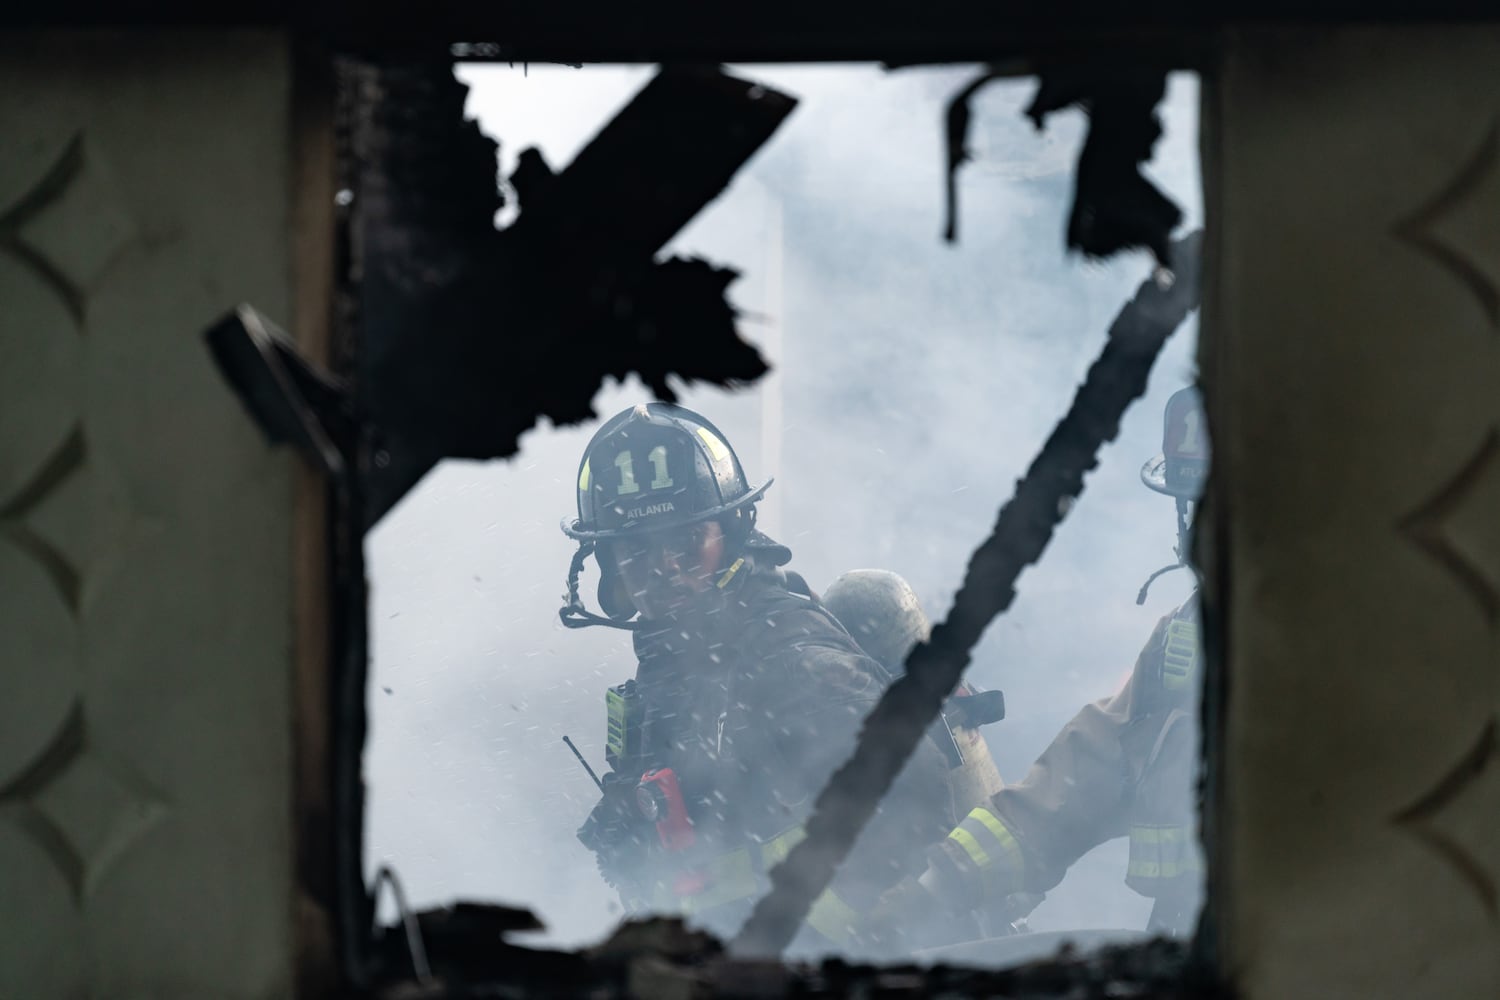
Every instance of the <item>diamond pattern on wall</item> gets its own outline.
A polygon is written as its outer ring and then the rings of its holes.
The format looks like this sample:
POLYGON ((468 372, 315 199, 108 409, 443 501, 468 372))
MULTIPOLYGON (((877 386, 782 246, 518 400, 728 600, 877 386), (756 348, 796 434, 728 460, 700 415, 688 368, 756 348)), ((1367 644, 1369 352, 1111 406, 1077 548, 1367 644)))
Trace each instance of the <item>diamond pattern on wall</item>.
POLYGON ((19 256, 28 261, 61 296, 80 325, 84 318, 87 294, 126 247, 138 237, 137 225, 125 208, 110 170, 80 132, 74 137, 45 176, 0 221, 0 240, 19 256))
POLYGON ((14 255, 0 250, 0 341, 4 346, 0 366, 0 507, 36 475, 37 470, 74 428, 78 420, 84 370, 83 354, 87 344, 67 306, 50 285, 38 278, 35 269, 14 255))
POLYGON ((76 474, 83 462, 86 448, 81 428, 77 426, 41 467, 32 481, 0 510, 0 524, 11 543, 30 556, 54 583, 67 605, 76 615, 80 608, 81 586, 79 569, 68 558, 45 538, 39 536, 26 522, 27 517, 40 506, 64 483, 76 474))
POLYGON ((0 817, 9 818, 44 850, 70 887, 75 901, 81 903, 115 862, 132 845, 163 818, 166 809, 160 797, 122 763, 118 754, 97 754, 90 747, 81 706, 76 705, 52 742, 29 770, 0 793, 0 817))
POLYGON ((78 621, 53 584, 24 552, 0 539, 0 787, 4 787, 33 766, 77 701, 84 653, 78 621))
POLYGON ((82 610, 87 588, 117 559, 135 531, 147 525, 130 510, 122 485, 105 471, 97 460, 91 460, 82 428, 76 428, 24 489, 0 510, 0 527, 12 543, 32 557, 52 580, 75 615, 82 610))
POLYGON ((1395 234, 1430 255, 1467 286, 1480 301, 1492 326, 1500 328, 1500 122, 1493 123, 1473 156, 1440 192, 1408 219, 1396 226, 1395 234))
POLYGON ((1500 837, 1496 837, 1496 821, 1500 816, 1500 754, 1497 750, 1496 721, 1488 722, 1473 748, 1424 796, 1393 819, 1445 860, 1478 896, 1492 920, 1500 921, 1500 894, 1496 884, 1500 879, 1500 837))
POLYGON ((1402 529, 1449 569, 1481 606, 1493 626, 1500 615, 1500 433, 1491 429, 1480 447, 1453 479, 1403 523, 1402 529))

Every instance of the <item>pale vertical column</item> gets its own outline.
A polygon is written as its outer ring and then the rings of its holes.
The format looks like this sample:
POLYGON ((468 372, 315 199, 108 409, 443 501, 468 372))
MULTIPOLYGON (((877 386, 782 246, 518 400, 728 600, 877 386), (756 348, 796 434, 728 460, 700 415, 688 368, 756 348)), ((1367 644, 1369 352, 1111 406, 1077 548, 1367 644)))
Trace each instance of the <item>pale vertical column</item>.
POLYGON ((1234 32, 1205 95, 1205 154, 1213 239, 1202 351, 1215 448, 1213 536, 1229 587, 1212 595, 1225 613, 1226 687, 1216 783, 1216 901, 1223 959, 1238 994, 1252 1000, 1500 997, 1500 749, 1496 743, 1500 700, 1500 127, 1500 27, 1234 32))
POLYGON ((787 321, 784 294, 784 248, 783 203, 781 196, 773 190, 765 189, 764 286, 764 306, 766 321, 760 349, 773 369, 760 383, 760 444, 762 475, 776 475, 778 482, 760 504, 758 517, 761 528, 774 538, 779 538, 783 527, 782 519, 783 499, 789 484, 780 474, 781 467, 784 418, 783 403, 784 377, 782 369, 787 321))

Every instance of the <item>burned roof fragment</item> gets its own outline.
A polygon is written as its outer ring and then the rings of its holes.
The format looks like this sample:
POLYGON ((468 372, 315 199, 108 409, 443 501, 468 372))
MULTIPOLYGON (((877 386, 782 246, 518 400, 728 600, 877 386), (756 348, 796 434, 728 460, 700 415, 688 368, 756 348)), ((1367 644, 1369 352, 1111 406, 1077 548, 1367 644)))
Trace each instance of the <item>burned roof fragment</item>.
MULTIPOLYGON (((1027 114, 1040 131, 1051 113, 1080 106, 1089 114, 1089 129, 1076 169, 1074 198, 1067 225, 1067 247, 1092 258, 1108 257, 1122 250, 1142 247, 1151 251, 1161 266, 1168 266, 1168 242, 1172 231, 1182 220, 1182 211, 1139 172, 1140 165, 1149 160, 1163 129, 1155 109, 1165 93, 1165 70, 1135 68, 1086 69, 1067 67, 1045 71, 1027 114)), ((953 96, 946 112, 947 175, 945 240, 952 242, 957 238, 957 170, 970 159, 967 147, 972 97, 989 82, 1012 75, 1005 71, 986 68, 953 96)))
POLYGON ((793 109, 793 98, 713 70, 664 70, 562 171, 553 176, 537 156, 528 157, 516 184, 523 195, 520 218, 506 230, 495 232, 494 144, 461 118, 465 93, 445 62, 362 69, 365 108, 355 125, 357 231, 362 361, 357 381, 362 415, 372 428, 369 523, 373 523, 442 457, 507 458, 540 415, 562 425, 592 417, 591 400, 604 377, 638 373, 662 398, 672 398, 667 376, 722 385, 751 381, 767 370, 757 351, 740 338, 723 292, 734 274, 700 261, 655 262, 654 255, 723 188, 793 109))
POLYGON ((1140 165, 1149 160, 1163 129, 1155 110, 1165 91, 1166 71, 1135 67, 1128 69, 1065 69, 1045 72, 1027 114, 1040 129, 1050 113, 1074 106, 1084 107, 1091 121, 1077 168, 1074 199, 1067 228, 1067 246, 1091 257, 1106 257, 1125 249, 1142 247, 1150 250, 1162 266, 1169 266, 1169 235, 1182 219, 1181 210, 1140 173, 1140 165))

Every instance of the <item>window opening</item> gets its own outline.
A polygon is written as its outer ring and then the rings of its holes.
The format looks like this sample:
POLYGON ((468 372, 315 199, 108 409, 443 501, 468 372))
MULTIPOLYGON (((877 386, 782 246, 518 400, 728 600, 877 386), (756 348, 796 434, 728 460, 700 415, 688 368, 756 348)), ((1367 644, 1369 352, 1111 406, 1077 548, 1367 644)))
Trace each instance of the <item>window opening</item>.
MULTIPOLYGON (((961 177, 963 230, 957 246, 941 244, 943 106, 971 68, 884 70, 872 66, 745 67, 732 71, 798 97, 800 106, 722 195, 675 237, 668 252, 700 255, 744 272, 729 289, 745 334, 773 366, 770 375, 739 392, 676 385, 682 404, 707 416, 734 448, 753 484, 775 476, 756 526, 794 551, 793 568, 821 593, 845 571, 874 567, 901 573, 934 620, 944 615, 968 557, 1103 343, 1105 328, 1152 268, 1144 254, 1083 268, 1055 252, 1070 193, 1069 169, 1083 134, 1081 116, 1056 118, 1039 144, 1020 113, 1035 84, 1003 81, 976 96, 971 142, 977 162, 961 177)), ((602 771, 608 737, 605 692, 635 672, 628 637, 605 629, 563 630, 556 616, 560 583, 575 547, 556 526, 572 516, 579 457, 603 419, 652 395, 635 379, 600 389, 594 422, 533 430, 510 462, 443 462, 369 534, 371 671, 366 866, 393 865, 417 909, 475 896, 534 908, 548 928, 539 940, 558 945, 596 941, 623 916, 620 903, 574 835, 599 793, 562 738, 602 771)), ((1146 396, 1133 406, 1042 562, 1026 571, 1015 607, 988 630, 966 677, 980 688, 1004 691, 1007 718, 981 731, 1002 777, 1015 783, 1076 712, 1119 689, 1157 621, 1190 597, 1190 573, 1163 577, 1136 606, 1139 583, 1179 545, 1176 502, 1143 487, 1141 464, 1161 451, 1175 393, 1192 382, 1192 319, 1162 353, 1146 396)), ((558 171, 653 72, 643 67, 564 68, 472 66, 458 70, 471 89, 469 111, 502 142, 499 173, 510 178, 530 144, 558 171)), ((969 962, 1011 963, 1070 934, 1083 943, 1127 939, 1150 920, 1151 900, 1131 890, 1176 841, 1164 822, 1136 837, 1124 834, 1081 854, 1008 945, 947 952, 969 962)), ((1199 225, 1194 78, 1175 75, 1163 110, 1168 127, 1151 169, 1199 225)), ((1165 623, 1164 687, 1193 683, 1190 616, 1165 623)), ((626 462, 637 490, 664 479, 665 452, 626 462)), ((1010 922, 991 914, 979 935, 993 939, 1010 922)), ((843 944, 814 938, 813 953, 845 952, 843 944)), ((693 918, 723 934, 733 926, 693 918)))

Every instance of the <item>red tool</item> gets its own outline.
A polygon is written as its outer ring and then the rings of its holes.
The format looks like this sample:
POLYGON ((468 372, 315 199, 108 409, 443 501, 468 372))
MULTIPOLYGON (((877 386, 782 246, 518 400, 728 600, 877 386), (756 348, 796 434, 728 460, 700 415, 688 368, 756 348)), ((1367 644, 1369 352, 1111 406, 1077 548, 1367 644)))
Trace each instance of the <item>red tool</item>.
POLYGON ((643 816, 655 824, 662 846, 669 851, 686 850, 695 843, 695 836, 675 772, 669 768, 657 768, 644 773, 636 789, 637 804, 643 816))

